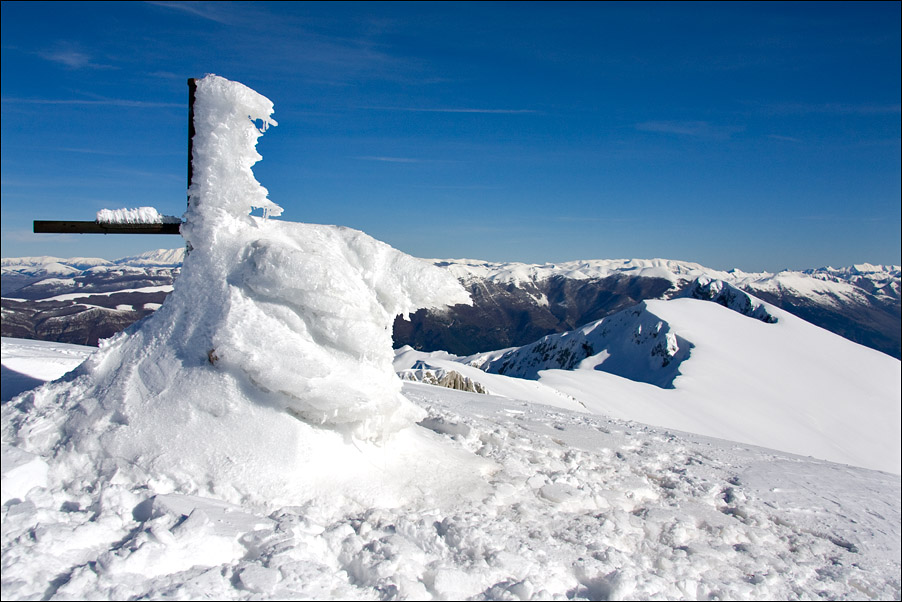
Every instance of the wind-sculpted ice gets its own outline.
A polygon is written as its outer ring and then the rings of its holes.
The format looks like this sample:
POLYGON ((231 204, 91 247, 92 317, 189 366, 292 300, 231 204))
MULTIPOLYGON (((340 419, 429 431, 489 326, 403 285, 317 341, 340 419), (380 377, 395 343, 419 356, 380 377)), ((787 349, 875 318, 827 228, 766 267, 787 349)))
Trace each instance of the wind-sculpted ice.
POLYGON ((423 417, 423 412, 401 395, 401 381, 393 371, 392 328, 395 316, 448 303, 469 303, 469 297, 452 275, 349 228, 284 222, 250 215, 258 207, 270 216, 282 213, 250 171, 257 159, 256 141, 271 120, 272 102, 243 85, 211 75, 198 82, 195 108, 194 177, 182 231, 191 248, 172 293, 154 315, 107 342, 74 373, 26 396, 4 420, 4 441, 41 456, 67 448, 108 464, 111 469, 153 475, 167 490, 288 499, 303 485, 297 476, 303 453, 313 453, 311 427, 354 439, 379 442, 423 417), (47 428, 47 417, 59 428, 47 428))
POLYGON ((221 283, 216 295, 207 295, 194 322, 208 322, 209 343, 194 342, 192 353, 203 354, 220 369, 245 375, 256 388, 280 394, 282 403, 294 416, 314 423, 349 428, 357 437, 376 438, 411 423, 419 414, 400 394, 400 382, 392 368, 392 327, 394 316, 452 301, 466 303, 469 299, 453 277, 352 229, 256 219, 248 215, 258 207, 273 217, 283 212, 254 177, 251 166, 261 158, 254 146, 268 125, 274 125, 272 102, 246 87, 213 75, 198 82, 195 109, 194 173, 185 236, 194 250, 185 262, 183 279, 192 281, 192 290, 211 291, 206 280, 221 283))

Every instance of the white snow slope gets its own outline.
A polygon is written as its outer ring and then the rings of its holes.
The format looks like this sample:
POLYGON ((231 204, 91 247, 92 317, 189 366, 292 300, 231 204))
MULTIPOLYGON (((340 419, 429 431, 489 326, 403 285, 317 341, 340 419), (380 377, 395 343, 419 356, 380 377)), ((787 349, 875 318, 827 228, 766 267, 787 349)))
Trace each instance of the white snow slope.
MULTIPOLYGON (((427 411, 426 428, 413 427, 383 447, 318 437, 301 445, 311 456, 294 476, 309 486, 288 504, 240 501, 170 489, 150 472, 141 481, 119 474, 110 466, 89 466, 80 487, 66 490, 52 483, 54 458, 37 456, 3 445, 2 577, 3 599, 499 599, 899 599, 901 562, 900 477, 494 395, 468 394, 425 385, 405 384, 404 395, 427 411)), ((47 369, 29 348, 40 342, 4 340, 3 366, 11 362, 27 373, 47 369)), ((500 382, 538 383, 487 374, 500 382)))
MULTIPOLYGON (((537 379, 539 384, 573 397, 593 412, 896 473, 902 473, 902 400, 902 366, 897 359, 857 344, 808 323, 780 309, 749 296, 748 305, 775 323, 742 314, 715 303, 690 298, 648 301, 568 333, 550 335, 528 346, 458 359, 438 354, 434 362, 427 354, 419 360, 461 373, 491 388, 483 375, 453 367, 453 359, 511 376, 537 379)), ((396 369, 407 368, 396 361, 396 369)))
POLYGON ((105 344, 66 376, 2 404, 2 583, 4 599, 258 598, 402 599, 661 598, 898 598, 900 594, 900 477, 513 400, 406 385, 392 371, 391 327, 395 314, 466 298, 455 278, 353 230, 249 218, 253 206, 275 216, 280 211, 253 177, 257 120, 270 124, 271 102, 242 85, 210 75, 197 83, 195 177, 183 231, 192 248, 172 294, 155 314, 105 344))

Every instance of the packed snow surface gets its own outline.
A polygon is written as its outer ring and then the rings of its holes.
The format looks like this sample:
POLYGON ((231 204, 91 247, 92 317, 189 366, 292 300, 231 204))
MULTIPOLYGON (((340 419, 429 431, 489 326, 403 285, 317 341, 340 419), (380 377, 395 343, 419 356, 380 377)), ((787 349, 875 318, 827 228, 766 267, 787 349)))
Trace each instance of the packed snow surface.
POLYGON ((2 393, 2 399, 4 403, 20 393, 33 388, 49 380, 53 380, 78 367, 95 349, 78 345, 51 342, 15 339, 3 337, 2 342, 2 393))
MULTIPOLYGON (((460 392, 409 383, 403 393, 427 413, 422 426, 409 427, 381 446, 348 442, 336 434, 310 427, 298 447, 305 463, 292 475, 307 486, 286 504, 267 500, 252 502, 235 495, 198 495, 190 489, 174 490, 150 471, 141 480, 108 462, 61 469, 56 459, 3 445, 3 599, 129 599, 133 598, 248 599, 898 599, 900 591, 900 480, 897 476, 639 424, 513 398, 460 392)), ((35 341, 4 342, 4 362, 17 361, 20 366, 43 361, 27 349, 35 341)), ((200 430, 194 436, 214 454, 219 436, 200 430)), ((271 439, 262 433, 259 452, 267 453, 271 439)), ((499 375, 484 375, 495 381, 525 382, 499 375)))
POLYGON ((180 223, 180 218, 175 216, 168 216, 160 214, 156 208, 152 207, 138 207, 140 208, 107 209, 103 209, 98 212, 96 216, 97 223, 142 224, 180 223))

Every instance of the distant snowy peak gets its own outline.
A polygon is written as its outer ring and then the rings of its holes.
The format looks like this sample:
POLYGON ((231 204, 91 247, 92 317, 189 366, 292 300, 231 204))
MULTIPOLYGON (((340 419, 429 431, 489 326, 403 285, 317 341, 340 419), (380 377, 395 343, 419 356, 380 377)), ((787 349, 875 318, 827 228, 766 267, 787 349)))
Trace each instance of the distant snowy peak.
POLYGON ((841 268, 825 267, 814 270, 810 270, 807 272, 819 272, 852 275, 879 274, 877 275, 893 275, 898 278, 902 270, 902 266, 894 265, 884 265, 880 264, 876 265, 868 263, 863 263, 841 268))
POLYGON ((491 262, 469 259, 433 260, 434 264, 449 270, 462 281, 478 280, 517 285, 560 277, 578 280, 606 278, 615 275, 666 279, 676 284, 690 282, 699 278, 722 281, 736 286, 764 289, 789 288, 803 292, 810 290, 833 293, 848 293, 848 289, 832 289, 827 285, 813 284, 812 280, 852 285, 873 294, 883 294, 899 299, 901 266, 860 264, 842 268, 826 267, 801 271, 784 270, 776 273, 764 272, 746 272, 736 269, 725 271, 709 268, 697 263, 676 260, 652 259, 579 260, 559 263, 533 264, 510 262, 491 262))
MULTIPOLYGON (((485 280, 498 284, 518 285, 543 281, 557 276, 575 280, 601 279, 616 275, 632 277, 661 278, 677 284, 689 283, 699 278, 722 281, 738 287, 765 290, 789 289, 794 291, 848 295, 851 289, 841 287, 830 287, 830 283, 855 286, 871 294, 899 299, 902 267, 891 265, 876 265, 865 263, 841 268, 825 267, 801 271, 761 272, 746 272, 736 269, 728 271, 715 270, 693 262, 662 259, 601 259, 539 264, 511 262, 493 262, 470 259, 430 259, 432 263, 449 271, 461 281, 485 280)), ((63 274, 69 273, 68 268, 83 270, 98 266, 111 265, 155 266, 179 267, 184 260, 185 252, 183 248, 161 249, 113 260, 98 258, 63 258, 46 256, 38 257, 3 258, 1 266, 23 272, 30 271, 63 274)))
MULTIPOLYGON (((689 358, 693 343, 675 332, 667 320, 657 315, 645 301, 635 306, 571 331, 547 336, 526 346, 468 357, 469 363, 488 372, 521 378, 538 379, 540 371, 551 369, 594 369, 664 388, 672 388, 682 362, 689 358)), ((720 280, 711 280, 701 277, 682 296, 694 299, 714 302, 744 316, 774 325, 778 320, 764 302, 720 280)))
POLYGON ((4 258, 0 259, 4 272, 13 271, 24 273, 49 274, 67 274, 73 271, 80 271, 103 265, 113 265, 111 261, 100 258, 89 258, 83 257, 63 258, 47 256, 4 258))
POLYGON ((733 286, 721 280, 711 280, 705 277, 700 277, 681 296, 704 300, 712 301, 748 317, 754 318, 766 323, 776 323, 778 319, 769 312, 764 302, 733 286))
POLYGON ((185 257, 185 248, 181 247, 174 249, 160 249, 139 254, 115 260, 116 265, 131 265, 145 267, 149 266, 170 267, 177 267, 181 265, 185 257))
MULTIPOLYGON (((669 299, 702 294, 698 282, 722 282, 842 336, 898 358, 902 357, 902 340, 900 336, 900 266, 863 264, 842 268, 825 267, 812 270, 750 273, 739 270, 719 271, 691 262, 660 259, 587 260, 544 264, 504 263, 467 259, 451 260, 426 260, 452 274, 469 292, 475 304, 419 312, 409 321, 399 320, 394 325, 395 345, 408 344, 422 350, 444 349, 460 356, 528 344, 546 335, 568 331, 628 308, 648 299, 669 299)), ((184 247, 149 252, 112 261, 94 258, 33 257, 3 260, 3 296, 38 300, 89 290, 112 291, 121 278, 120 288, 127 290, 170 284, 185 257, 184 247), (57 279, 26 291, 22 289, 46 279, 57 279), (67 290, 63 280, 75 280, 67 290)), ((34 313, 35 308, 17 308, 24 330, 4 330, 5 336, 46 336, 41 329, 47 315, 34 313)), ((130 301, 158 304, 161 298, 130 301)), ((67 342, 89 341, 80 335, 67 342)), ((3 311, 15 311, 7 303, 3 311)))
POLYGON ((47 276, 54 275, 71 275, 96 268, 123 266, 144 267, 180 267, 185 258, 185 247, 180 247, 175 249, 160 249, 113 260, 85 257, 62 258, 49 256, 6 258, 1 259, 4 273, 11 273, 16 272, 22 274, 47 276))
POLYGON ((896 300, 900 299, 900 277, 902 277, 902 267, 898 266, 863 264, 858 264, 850 267, 840 268, 825 267, 814 270, 806 270, 804 273, 820 280, 838 282, 847 282, 872 294, 896 300))
POLYGON ((672 388, 674 379, 679 375, 679 364, 689 357, 692 343, 674 333, 669 324, 650 311, 646 303, 642 302, 637 306, 586 325, 576 330, 547 336, 529 345, 509 350, 500 355, 492 353, 470 358, 471 364, 491 373, 536 380, 540 371, 551 369, 594 369, 664 388, 672 388))
POLYGON ((495 282, 518 285, 527 282, 537 282, 558 276, 576 280, 600 279, 615 275, 655 278, 662 278, 675 282, 694 279, 702 276, 719 279, 732 280, 731 273, 711 269, 695 263, 674 260, 654 259, 579 260, 559 263, 529 264, 512 262, 502 263, 465 259, 455 260, 432 260, 435 265, 448 269, 463 281, 478 279, 495 282))

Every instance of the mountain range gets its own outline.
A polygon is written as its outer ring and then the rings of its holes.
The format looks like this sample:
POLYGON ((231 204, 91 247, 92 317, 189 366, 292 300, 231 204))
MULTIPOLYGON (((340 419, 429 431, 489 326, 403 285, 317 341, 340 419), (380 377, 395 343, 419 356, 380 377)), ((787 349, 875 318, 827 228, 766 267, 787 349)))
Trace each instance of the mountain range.
MULTIPOLYGON (((473 305, 457 305, 441 310, 420 310, 405 320, 398 318, 394 325, 394 344, 426 351, 444 350, 460 356, 530 344, 547 335, 569 331, 649 300, 713 294, 704 289, 712 282, 722 282, 729 290, 744 291, 827 330, 898 359, 902 357, 902 306, 900 302, 900 266, 862 264, 843 268, 827 267, 802 271, 761 272, 719 271, 691 262, 658 259, 632 260, 592 260, 542 264, 498 263, 470 260, 429 260, 436 265, 452 272, 470 293, 473 305)), ((26 257, 2 259, 2 336, 94 345, 153 312, 171 290, 184 256, 183 249, 154 251, 113 261, 95 258, 26 257)))

